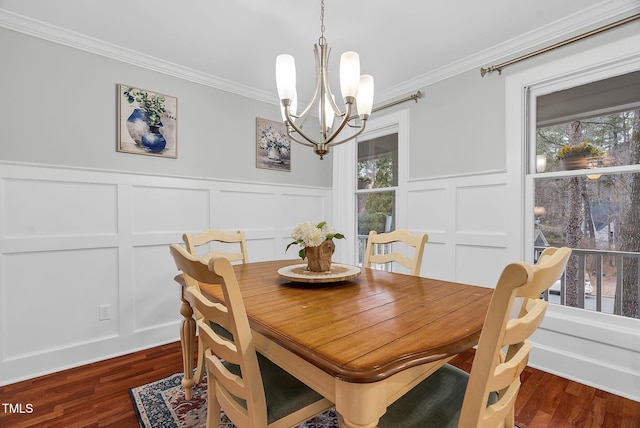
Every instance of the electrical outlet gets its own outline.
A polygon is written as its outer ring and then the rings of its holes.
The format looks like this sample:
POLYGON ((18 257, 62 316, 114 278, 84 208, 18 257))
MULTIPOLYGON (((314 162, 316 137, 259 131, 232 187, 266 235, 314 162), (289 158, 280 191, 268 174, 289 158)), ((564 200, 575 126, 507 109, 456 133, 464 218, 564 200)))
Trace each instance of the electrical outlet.
POLYGON ((110 311, 111 305, 109 304, 99 305, 99 321, 103 321, 111 319, 110 318, 110 311))

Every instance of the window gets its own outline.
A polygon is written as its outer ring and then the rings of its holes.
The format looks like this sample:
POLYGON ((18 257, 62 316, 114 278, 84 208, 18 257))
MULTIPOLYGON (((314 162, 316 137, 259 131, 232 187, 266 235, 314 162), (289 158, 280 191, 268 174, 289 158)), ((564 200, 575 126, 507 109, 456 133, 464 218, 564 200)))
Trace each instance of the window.
POLYGON ((635 318, 639 318, 638 307, 640 241, 640 71, 537 97, 537 120, 535 146, 536 162, 530 163, 534 179, 535 207, 534 247, 536 255, 546 246, 568 246, 574 249, 564 276, 550 291, 547 298, 553 303, 635 318))
POLYGON ((398 184, 398 134, 394 133, 372 139, 358 142, 357 163, 356 171, 357 175, 356 206, 357 231, 358 235, 357 257, 358 263, 362 264, 369 231, 374 230, 379 233, 389 232, 396 228, 396 191, 398 184))

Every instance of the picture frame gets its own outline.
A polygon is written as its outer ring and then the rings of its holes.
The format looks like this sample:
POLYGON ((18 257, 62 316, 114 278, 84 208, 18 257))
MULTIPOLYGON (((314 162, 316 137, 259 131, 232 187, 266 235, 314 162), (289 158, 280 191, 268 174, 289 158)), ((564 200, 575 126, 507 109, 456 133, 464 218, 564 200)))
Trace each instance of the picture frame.
POLYGON ((118 84, 118 117, 117 152, 171 158, 177 158, 177 124, 178 116, 177 105, 178 101, 176 97, 124 84, 118 84))
POLYGON ((284 123, 256 117, 256 167, 266 169, 291 172, 291 140, 287 135, 284 123))

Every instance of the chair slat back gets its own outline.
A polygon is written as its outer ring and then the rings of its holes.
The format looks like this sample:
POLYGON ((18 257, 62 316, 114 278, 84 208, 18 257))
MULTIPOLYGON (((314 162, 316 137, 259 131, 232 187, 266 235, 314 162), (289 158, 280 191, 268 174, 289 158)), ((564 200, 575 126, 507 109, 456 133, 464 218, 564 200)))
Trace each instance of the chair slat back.
POLYGON ((421 268, 425 244, 428 240, 428 235, 424 233, 415 235, 404 229, 400 229, 387 233, 379 234, 375 231, 370 231, 368 238, 366 250, 363 265, 366 268, 370 268, 372 263, 381 264, 396 262, 410 270, 411 275, 419 276, 421 268), (385 254, 378 253, 378 250, 381 245, 401 242, 414 249, 413 259, 398 251, 385 254))
POLYGON ((243 263, 248 263, 248 256, 245 236, 243 231, 239 231, 235 233, 228 233, 214 229, 210 229, 198 234, 183 234, 183 240, 187 247, 188 252, 194 255, 197 255, 197 248, 209 244, 219 243, 228 244, 238 244, 241 252, 230 252, 217 249, 212 250, 201 256, 202 259, 208 260, 213 257, 224 257, 233 262, 240 261, 243 263))
POLYGON ((528 363, 531 346, 528 338, 538 328, 544 317, 548 303, 541 299, 541 293, 549 288, 562 274, 571 253, 570 248, 548 248, 543 254, 536 265, 532 266, 522 262, 507 264, 497 283, 487 314, 470 374, 458 427, 482 427, 513 426, 515 400, 520 386, 520 375, 528 363), (517 318, 509 319, 516 297, 524 298, 517 318), (487 400, 491 392, 498 392, 498 401, 487 407, 487 400), (506 346, 506 353, 502 352, 506 346))
POLYGON ((198 287, 188 287, 185 292, 185 297, 202 317, 197 323, 200 334, 206 348, 205 357, 208 371, 212 376, 208 380, 214 384, 210 391, 215 391, 215 395, 209 400, 217 400, 222 408, 239 428, 253 426, 251 421, 263 421, 266 427, 267 414, 265 395, 256 352, 244 304, 233 268, 229 260, 223 257, 212 257, 206 264, 203 259, 199 259, 177 244, 172 244, 170 250, 178 268, 183 274, 192 278, 202 284, 221 285, 224 296, 224 304, 212 302, 203 295, 198 287), (210 321, 213 321, 232 333, 233 338, 229 339, 218 334, 211 327, 210 321), (228 363, 238 364, 239 368, 235 373, 228 363))

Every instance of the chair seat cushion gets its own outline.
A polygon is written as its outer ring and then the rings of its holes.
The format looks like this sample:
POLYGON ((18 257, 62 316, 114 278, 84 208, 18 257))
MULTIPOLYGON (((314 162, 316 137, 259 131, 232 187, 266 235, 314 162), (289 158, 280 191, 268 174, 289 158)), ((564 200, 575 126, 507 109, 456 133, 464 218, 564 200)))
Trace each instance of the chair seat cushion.
POLYGON ((271 423, 296 411, 312 404, 324 398, 313 390, 262 355, 258 354, 258 360, 265 390, 268 418, 268 423, 271 423))
POLYGON ((233 335, 229 331, 219 324, 210 321, 209 324, 213 331, 220 336, 228 340, 233 341, 233 335))
MULTIPOLYGON (((296 411, 314 403, 322 399, 323 397, 300 381, 278 366, 265 357, 258 353, 257 355, 263 383, 267 408, 267 415, 268 423, 270 424, 296 411)), ((240 370, 240 366, 227 362, 222 362, 228 369, 235 374, 241 376, 240 370)), ((246 407, 246 401, 237 398, 237 401, 246 407)))
MULTIPOLYGON (((449 364, 445 365, 392 404, 379 422, 379 428, 395 428, 399 427, 408 428, 450 428, 457 428, 461 409, 469 376, 468 373, 449 364)), ((496 401, 497 395, 493 394, 489 397, 489 404, 496 401)))

